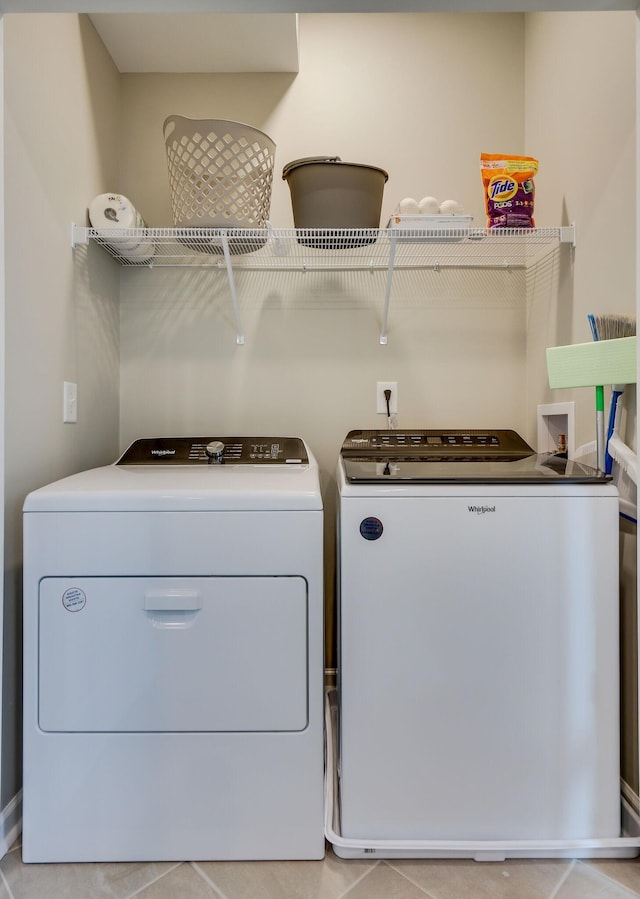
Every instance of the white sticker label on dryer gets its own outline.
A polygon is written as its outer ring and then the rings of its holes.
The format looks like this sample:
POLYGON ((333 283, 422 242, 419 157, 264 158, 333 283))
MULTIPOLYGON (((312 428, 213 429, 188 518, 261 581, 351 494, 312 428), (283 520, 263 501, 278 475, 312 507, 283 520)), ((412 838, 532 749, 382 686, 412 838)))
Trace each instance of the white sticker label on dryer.
POLYGON ((72 587, 65 590, 62 596, 62 601, 64 608, 71 612, 76 612, 82 610, 86 603, 86 595, 80 588, 72 587))

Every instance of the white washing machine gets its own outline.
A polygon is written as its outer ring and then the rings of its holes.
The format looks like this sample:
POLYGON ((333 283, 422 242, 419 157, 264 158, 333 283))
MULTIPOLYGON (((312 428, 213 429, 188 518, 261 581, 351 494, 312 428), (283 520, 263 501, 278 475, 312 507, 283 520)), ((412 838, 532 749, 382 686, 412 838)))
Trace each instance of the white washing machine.
POLYGON ((232 859, 312 859, 324 856, 323 801, 323 516, 317 462, 300 438, 195 438, 137 440, 114 465, 74 475, 29 494, 24 505, 24 738, 23 859, 28 862, 232 859))
POLYGON ((348 851, 336 846, 338 854, 353 855, 356 844, 385 857, 385 844, 410 855, 463 855, 477 857, 480 846, 495 850, 494 858, 510 855, 599 855, 597 841, 620 837, 618 613, 618 494, 606 476, 560 457, 538 456, 514 431, 351 431, 345 440, 338 465, 339 509, 339 823, 348 851))

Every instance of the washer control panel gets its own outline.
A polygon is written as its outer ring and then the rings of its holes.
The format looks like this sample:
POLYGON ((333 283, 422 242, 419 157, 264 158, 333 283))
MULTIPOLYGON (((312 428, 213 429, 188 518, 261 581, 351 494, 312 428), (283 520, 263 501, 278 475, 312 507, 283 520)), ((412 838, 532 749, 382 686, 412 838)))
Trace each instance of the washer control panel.
POLYGON ((149 438, 140 439, 131 444, 116 463, 118 465, 208 465, 225 464, 248 465, 291 464, 307 464, 309 460, 304 443, 300 438, 284 437, 226 437, 205 436, 201 437, 149 438))
POLYGON ((610 480, 609 476, 559 455, 537 454, 514 430, 445 430, 415 429, 402 431, 388 430, 355 430, 349 432, 342 445, 341 460, 346 481, 350 483, 377 484, 384 482, 400 482, 428 484, 459 484, 463 483, 486 484, 537 484, 557 480, 567 483, 600 483, 610 480))
POLYGON ((376 459, 399 456, 417 461, 424 461, 445 459, 450 461, 486 458, 497 459, 505 457, 514 458, 523 458, 535 452, 514 430, 446 430, 413 429, 409 430, 350 430, 342 446, 343 457, 376 459))

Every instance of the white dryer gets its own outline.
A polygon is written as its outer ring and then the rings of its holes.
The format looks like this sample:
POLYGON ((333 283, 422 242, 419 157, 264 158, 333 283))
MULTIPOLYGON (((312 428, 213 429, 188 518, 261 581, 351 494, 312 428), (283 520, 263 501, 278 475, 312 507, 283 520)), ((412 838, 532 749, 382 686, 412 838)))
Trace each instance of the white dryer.
POLYGON ((323 514, 317 463, 305 443, 297 438, 197 437, 138 440, 115 464, 74 475, 31 493, 24 503, 24 738, 23 857, 26 862, 231 859, 310 859, 323 857, 323 514))
POLYGON ((489 857, 618 854, 620 838, 618 612, 618 498, 616 488, 600 473, 557 456, 538 456, 514 431, 352 431, 345 440, 338 465, 339 509, 339 819, 343 841, 337 854, 443 855, 489 857))

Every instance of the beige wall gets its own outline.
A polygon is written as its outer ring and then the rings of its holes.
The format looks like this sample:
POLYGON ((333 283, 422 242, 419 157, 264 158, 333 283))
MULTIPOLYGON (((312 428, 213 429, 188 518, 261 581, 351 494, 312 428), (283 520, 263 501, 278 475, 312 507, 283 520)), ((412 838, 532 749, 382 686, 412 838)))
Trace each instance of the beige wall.
POLYGON ((5 16, 5 289, 6 293, 5 490, 5 613, 2 778, 0 803, 4 805, 21 787, 17 737, 20 705, 21 507, 28 491, 66 474, 113 460, 118 448, 118 273, 97 254, 89 271, 70 248, 71 221, 85 223, 87 199, 107 189, 116 176, 119 163, 119 76, 87 20, 73 15, 5 16), (62 381, 78 382, 78 424, 62 424, 62 381))
MULTIPOLYGON (((376 380, 398 380, 401 425, 513 425, 535 442, 535 404, 568 398, 547 388, 543 349, 549 345, 590 339, 586 316, 589 311, 633 311, 635 290, 634 253, 634 13, 552 14, 518 15, 302 15, 300 22, 300 71, 298 75, 128 75, 123 78, 122 164, 120 184, 153 226, 172 225, 161 123, 168 114, 238 119, 266 130, 278 144, 270 220, 278 228, 292 225, 289 189, 279 176, 284 164, 299 156, 336 153, 346 160, 376 164, 390 172, 383 203, 382 224, 401 197, 429 194, 460 199, 477 224, 485 224, 478 160, 481 150, 527 152, 540 158, 535 215, 539 226, 577 223, 578 247, 575 256, 566 250, 530 273, 397 276, 393 286, 388 347, 377 344, 383 278, 239 277, 240 302, 247 335, 247 345, 237 348, 224 275, 127 272, 123 274, 121 442, 156 431, 268 427, 301 432, 310 441, 330 479, 344 431, 351 426, 381 426, 373 407, 376 380)), ((578 443, 592 439, 592 403, 587 391, 576 391, 578 443)))
MULTIPOLYGON (((566 263, 561 267, 559 292, 546 303, 533 295, 528 328, 528 417, 532 422, 536 402, 551 402, 574 398, 577 405, 577 444, 594 440, 594 399, 592 390, 550 392, 547 388, 544 349, 548 345, 591 341, 587 313, 635 313, 636 228, 635 219, 636 173, 635 57, 635 13, 530 14, 526 16, 526 146, 540 155, 541 167, 536 203, 544 219, 559 224, 576 223, 578 243, 572 266, 566 263)), ((633 414, 635 390, 626 391, 629 414, 628 440, 634 439, 633 414)))
POLYGON ((293 159, 311 155, 338 154, 346 161, 370 163, 386 169, 390 175, 383 206, 384 220, 402 197, 431 193, 444 199, 456 195, 480 222, 483 206, 478 169, 479 150, 514 141, 520 146, 524 137, 524 17, 520 15, 367 14, 301 15, 299 22, 299 74, 125 75, 123 79, 123 189, 134 192, 150 225, 171 225, 162 125, 165 115, 176 113, 196 118, 227 118, 250 123, 270 134, 277 144, 276 171, 271 211, 272 224, 283 228, 293 224, 288 188, 280 177, 283 165, 293 159), (490 53, 498 42, 500 53, 490 53))

